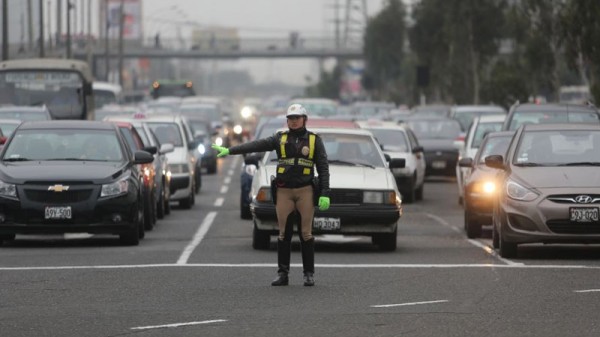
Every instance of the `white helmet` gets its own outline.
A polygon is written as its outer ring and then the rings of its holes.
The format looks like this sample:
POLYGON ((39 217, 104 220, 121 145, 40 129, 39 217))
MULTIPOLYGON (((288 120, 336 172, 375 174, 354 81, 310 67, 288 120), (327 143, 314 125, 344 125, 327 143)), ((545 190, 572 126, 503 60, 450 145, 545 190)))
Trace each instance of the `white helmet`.
POLYGON ((287 110, 286 117, 295 116, 302 116, 307 117, 307 112, 305 108, 300 104, 293 104, 289 106, 287 110))

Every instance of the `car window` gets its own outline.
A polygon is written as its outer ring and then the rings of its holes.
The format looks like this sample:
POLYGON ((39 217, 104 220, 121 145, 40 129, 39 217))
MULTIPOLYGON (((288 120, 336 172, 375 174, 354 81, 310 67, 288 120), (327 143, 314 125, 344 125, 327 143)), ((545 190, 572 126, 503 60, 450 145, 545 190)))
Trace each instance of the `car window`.
POLYGON ((77 160, 100 161, 122 161, 124 157, 117 134, 113 131, 95 130, 60 129, 44 130, 35 129, 37 130, 17 130, 12 141, 8 144, 2 160, 77 160))
POLYGON ((455 139, 461 134, 461 128, 459 123, 454 120, 446 120, 442 119, 440 120, 434 119, 436 120, 410 120, 406 122, 416 135, 418 139, 455 139))
POLYGON ((151 146, 152 142, 149 139, 145 129, 144 128, 140 126, 137 126, 133 128, 135 129, 135 130, 141 139, 143 146, 151 146))
POLYGON ((183 141, 181 137, 181 133, 179 132, 179 128, 178 124, 170 122, 158 123, 160 122, 147 122, 148 125, 152 130, 155 134, 159 140, 161 144, 169 143, 176 147, 180 147, 183 146, 183 141))
POLYGON ((486 142, 482 146, 480 150, 478 164, 484 164, 486 156, 495 155, 501 155, 505 158, 512 137, 508 136, 506 137, 496 137, 488 138, 486 142))
POLYGON ((501 130, 503 122, 489 122, 483 123, 479 122, 477 126, 474 133, 473 139, 471 143, 471 148, 478 148, 486 135, 491 132, 496 132, 501 130))
POLYGON ((598 124, 600 121, 598 114, 592 111, 572 111, 568 112, 562 111, 515 111, 513 114, 509 125, 508 130, 515 130, 520 126, 524 124, 540 124, 563 123, 591 123, 598 124))
POLYGON ((413 130, 407 129, 407 133, 411 147, 411 152, 415 147, 419 146, 419 145, 418 141, 416 137, 412 131, 413 130))
POLYGON ((586 162, 600 163, 600 131, 563 130, 561 131, 531 131, 522 133, 518 145, 513 162, 516 165, 531 165, 552 166, 586 162))
POLYGON ((384 151, 404 152, 408 152, 408 145, 406 141, 405 133, 401 130, 389 129, 367 129, 372 132, 375 137, 384 147, 384 151))
POLYGON ((1 125, 0 123, 0 129, 1 129, 3 134, 5 137, 9 137, 19 124, 6 123, 2 123, 1 125))
POLYGON ((15 109, 16 110, 2 109, 0 112, 0 119, 18 119, 23 121, 40 120, 49 120, 50 118, 46 112, 42 110, 36 111, 27 110, 27 111, 15 109))
POLYGON ((136 141, 135 141, 131 132, 132 131, 125 127, 121 127, 119 128, 129 147, 132 153, 134 153, 139 150, 142 148, 137 146, 138 145, 136 141))
POLYGON ((467 130, 472 121, 478 116, 487 115, 496 115, 505 113, 501 110, 470 110, 466 111, 462 110, 458 110, 454 112, 453 118, 459 121, 463 130, 467 130))

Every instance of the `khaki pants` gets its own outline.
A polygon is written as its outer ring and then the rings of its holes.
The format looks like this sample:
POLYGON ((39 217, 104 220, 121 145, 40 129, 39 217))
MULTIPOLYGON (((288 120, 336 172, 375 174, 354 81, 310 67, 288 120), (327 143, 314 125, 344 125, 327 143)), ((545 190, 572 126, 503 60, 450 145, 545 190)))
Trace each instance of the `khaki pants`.
MULTIPOLYGON (((279 232, 279 239, 283 241, 286 237, 286 227, 290 214, 296 210, 299 212, 300 216, 301 232, 302 240, 305 241, 312 239, 312 229, 314 212, 313 195, 313 189, 312 185, 299 188, 277 188, 277 198, 276 211, 278 220, 279 232)), ((294 230, 291 226, 287 230, 294 230)), ((291 238, 291 232, 287 237, 291 238)))

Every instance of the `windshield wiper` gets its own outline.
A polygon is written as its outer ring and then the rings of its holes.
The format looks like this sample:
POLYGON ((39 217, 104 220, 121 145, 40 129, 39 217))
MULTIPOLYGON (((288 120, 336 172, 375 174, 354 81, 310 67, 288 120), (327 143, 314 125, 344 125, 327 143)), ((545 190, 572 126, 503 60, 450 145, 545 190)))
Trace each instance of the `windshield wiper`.
POLYGON ((558 166, 600 166, 600 162, 570 162, 572 163, 559 164, 558 166))
POLYGON ((13 158, 7 158, 2 160, 5 161, 10 162, 23 161, 30 161, 30 159, 23 157, 15 157, 13 158))
POLYGON ((335 159, 333 160, 328 160, 329 163, 346 165, 355 166, 359 166, 368 167, 374 169, 375 169, 375 166, 370 164, 347 161, 335 159))

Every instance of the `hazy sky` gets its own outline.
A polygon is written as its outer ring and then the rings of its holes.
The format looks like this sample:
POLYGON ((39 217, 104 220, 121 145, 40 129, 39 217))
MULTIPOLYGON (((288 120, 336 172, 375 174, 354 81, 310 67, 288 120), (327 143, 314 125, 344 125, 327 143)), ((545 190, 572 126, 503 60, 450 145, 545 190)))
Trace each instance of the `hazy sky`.
MULTIPOLYGON (((288 38, 290 31, 298 31, 302 37, 309 39, 313 37, 333 37, 335 29, 336 3, 338 4, 338 14, 340 19, 344 18, 346 0, 169 0, 143 0, 144 29, 147 36, 153 36, 156 32, 161 31, 161 38, 175 37, 179 28, 183 38, 188 37, 194 25, 201 26, 214 26, 237 27, 241 37, 267 37, 288 38)), ((256 82, 262 82, 279 79, 293 84, 306 85, 306 76, 316 77, 318 66, 315 60, 248 60, 224 62, 220 63, 219 68, 249 69, 256 82)), ((372 16, 381 10, 383 0, 366 0, 368 16, 372 16)), ((354 4, 362 5, 362 0, 352 0, 354 4)))

